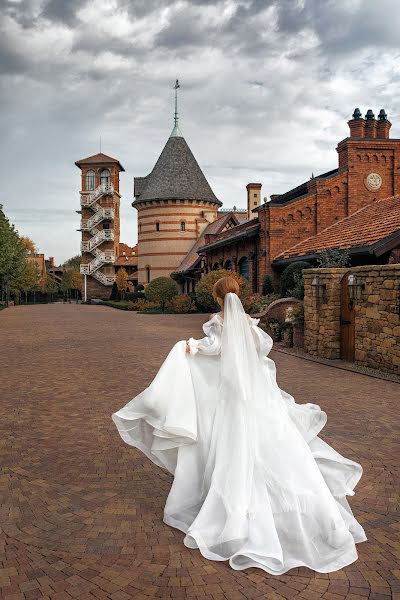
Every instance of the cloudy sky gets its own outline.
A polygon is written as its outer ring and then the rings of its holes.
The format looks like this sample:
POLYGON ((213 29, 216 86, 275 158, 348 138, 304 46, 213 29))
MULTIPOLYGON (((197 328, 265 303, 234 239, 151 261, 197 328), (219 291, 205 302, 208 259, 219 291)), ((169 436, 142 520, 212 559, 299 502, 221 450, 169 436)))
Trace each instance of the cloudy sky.
POLYGON ((348 135, 347 122, 356 106, 363 112, 385 108, 392 123, 391 137, 400 137, 398 90, 399 84, 400 46, 398 27, 400 7, 399 0, 273 0, 0 0, 0 125, 3 175, 0 204, 20 232, 33 238, 40 251, 60 262, 79 252, 79 193, 80 176, 74 161, 98 152, 101 135, 102 151, 120 160, 127 172, 121 174, 122 192, 122 241, 132 244, 136 241, 136 212, 131 206, 134 176, 144 176, 151 170, 170 133, 173 123, 173 85, 176 78, 180 80, 180 127, 214 191, 226 206, 246 206, 245 185, 252 180, 263 183, 263 196, 284 192, 314 175, 337 167, 336 143, 348 135))

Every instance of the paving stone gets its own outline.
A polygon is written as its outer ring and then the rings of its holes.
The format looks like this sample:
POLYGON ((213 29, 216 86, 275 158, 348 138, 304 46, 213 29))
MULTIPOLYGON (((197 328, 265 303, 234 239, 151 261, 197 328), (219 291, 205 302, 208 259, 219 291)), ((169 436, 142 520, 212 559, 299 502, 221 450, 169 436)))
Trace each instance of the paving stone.
POLYGON ((173 477, 150 462, 141 452, 122 443, 110 416, 149 384, 175 341, 191 336, 202 337, 201 325, 207 318, 203 315, 139 315, 97 306, 55 304, 11 308, 0 312, 0 368, 1 372, 0 443, 3 470, 0 476, 0 598, 49 598, 53 600, 114 600, 156 598, 187 598, 209 600, 291 599, 314 600, 381 600, 400 597, 400 568, 398 407, 400 387, 394 383, 272 351, 270 357, 276 360, 279 386, 291 393, 299 403, 315 402, 328 413, 328 421, 320 435, 339 452, 363 465, 363 477, 349 501, 354 513, 365 529, 369 540, 357 546, 359 560, 344 569, 324 575, 300 566, 279 577, 254 569, 234 572, 227 563, 209 561, 183 545, 183 534, 162 523, 163 508, 173 477))

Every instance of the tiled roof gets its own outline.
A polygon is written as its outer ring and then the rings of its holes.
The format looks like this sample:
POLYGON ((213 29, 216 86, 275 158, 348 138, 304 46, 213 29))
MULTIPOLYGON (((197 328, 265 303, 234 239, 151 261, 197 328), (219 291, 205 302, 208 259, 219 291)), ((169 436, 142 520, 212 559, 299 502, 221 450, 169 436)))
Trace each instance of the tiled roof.
POLYGON ((121 171, 126 171, 118 160, 103 153, 97 153, 97 154, 81 159, 74 163, 78 166, 92 164, 117 164, 120 168, 121 171))
POLYGON ((226 224, 233 216, 236 217, 235 213, 227 213, 207 225, 189 252, 174 273, 183 273, 193 268, 200 259, 197 251, 205 242, 205 236, 208 234, 215 234, 220 232, 226 224))
POLYGON ((378 200, 360 209, 347 217, 336 222, 315 235, 304 240, 279 254, 274 261, 320 253, 329 248, 346 249, 364 248, 373 246, 384 239, 400 231, 400 195, 378 200))
POLYGON ((204 200, 222 204, 216 197, 190 149, 184 138, 179 136, 172 136, 168 140, 152 171, 147 177, 135 178, 135 199, 133 206, 138 202, 149 200, 165 199, 204 200))
POLYGON ((246 219, 244 222, 240 223, 227 232, 221 232, 221 235, 217 236, 215 240, 208 243, 204 247, 199 249, 205 251, 226 245, 239 240, 240 239, 257 235, 260 229, 260 220, 256 217, 250 220, 246 219))

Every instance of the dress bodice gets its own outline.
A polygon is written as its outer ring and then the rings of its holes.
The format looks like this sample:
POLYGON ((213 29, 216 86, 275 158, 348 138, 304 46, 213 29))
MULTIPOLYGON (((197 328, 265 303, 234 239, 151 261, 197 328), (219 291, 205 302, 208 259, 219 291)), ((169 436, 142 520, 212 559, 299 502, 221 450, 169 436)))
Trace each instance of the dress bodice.
MULTIPOLYGON (((211 316, 209 320, 204 323, 202 327, 206 337, 198 340, 189 338, 190 354, 194 355, 198 352, 210 355, 216 355, 220 354, 223 324, 224 320, 220 313, 216 313, 211 316)), ((252 317, 246 313, 246 315, 257 349, 259 356, 266 356, 270 351, 273 345, 273 340, 265 331, 258 326, 260 319, 252 317)))

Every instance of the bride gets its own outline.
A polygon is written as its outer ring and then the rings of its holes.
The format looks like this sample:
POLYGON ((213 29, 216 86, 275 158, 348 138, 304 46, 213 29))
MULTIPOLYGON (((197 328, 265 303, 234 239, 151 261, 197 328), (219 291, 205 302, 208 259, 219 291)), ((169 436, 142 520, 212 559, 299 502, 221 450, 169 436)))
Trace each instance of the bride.
POLYGON ((153 463, 175 475, 164 509, 163 522, 185 533, 183 541, 188 548, 197 549, 209 560, 226 561, 236 570, 258 567, 273 575, 280 575, 295 567, 304 566, 322 573, 336 571, 357 560, 356 544, 367 540, 365 532, 354 516, 346 496, 352 496, 362 474, 361 465, 341 455, 317 435, 327 422, 327 415, 316 403, 299 404, 277 385, 275 363, 267 357, 273 341, 258 325, 258 320, 246 315, 238 295, 240 286, 233 277, 223 277, 214 284, 213 296, 223 309, 203 325, 205 338, 176 342, 150 386, 111 416, 125 442, 140 449, 153 463))

